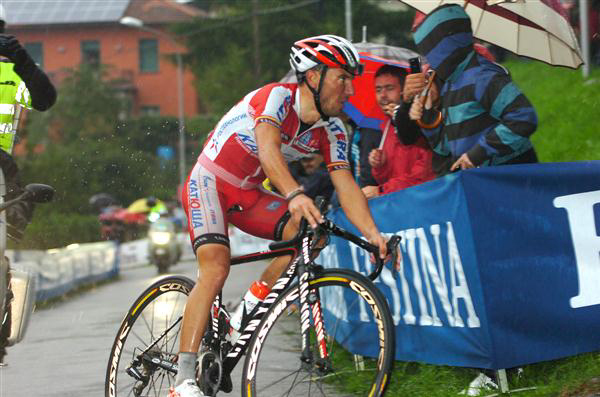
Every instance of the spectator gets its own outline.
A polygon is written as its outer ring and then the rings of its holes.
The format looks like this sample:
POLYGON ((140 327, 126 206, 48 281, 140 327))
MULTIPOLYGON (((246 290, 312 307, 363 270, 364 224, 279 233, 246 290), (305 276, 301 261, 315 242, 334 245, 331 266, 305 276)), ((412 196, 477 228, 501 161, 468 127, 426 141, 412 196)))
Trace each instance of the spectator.
POLYGON ((306 195, 313 199, 318 196, 321 196, 325 198, 329 201, 334 190, 334 187, 328 172, 322 154, 314 153, 309 156, 300 159, 297 166, 290 166, 290 170, 292 175, 303 187, 306 195))
POLYGON ((372 150, 378 147, 382 137, 382 132, 379 130, 361 127, 355 127, 352 131, 349 138, 350 146, 350 158, 352 159, 353 173, 355 176, 357 184, 361 187, 372 185, 378 184, 373 176, 371 167, 368 160, 369 154, 372 150))
POLYGON ((372 174, 371 168, 368 162, 368 157, 371 150, 378 147, 381 140, 382 134, 381 130, 362 127, 358 127, 355 122, 346 115, 342 114, 341 118, 345 125, 348 131, 348 141, 349 143, 347 152, 352 172, 356 182, 361 187, 377 184, 372 174))
POLYGON ((418 136, 418 127, 415 122, 409 120, 405 123, 396 126, 392 125, 391 117, 394 111, 403 101, 403 88, 407 72, 403 69, 389 65, 384 65, 377 70, 375 77, 375 89, 376 101, 383 111, 390 117, 382 123, 383 131, 383 148, 372 149, 369 154, 368 161, 372 168, 372 173, 378 184, 362 187, 363 193, 370 198, 400 190, 433 179, 434 175, 431 166, 432 153, 423 136, 418 136), (418 138, 406 145, 397 135, 404 136, 412 135, 418 138), (398 131, 407 132, 398 134, 398 131))
MULTIPOLYGON (((434 171, 440 176, 450 172, 479 166, 537 162, 537 156, 529 138, 538 125, 534 107, 513 82, 507 70, 474 52, 470 19, 461 6, 453 5, 443 5, 432 11, 415 31, 414 38, 419 51, 424 54, 435 73, 435 83, 439 89, 442 122, 438 126, 431 125, 421 129, 436 154, 433 158, 434 171)), ((423 100, 415 100, 410 110, 412 119, 419 120, 423 114, 423 100)), ((427 100, 431 106, 435 90, 430 90, 427 100)), ((434 107, 428 112, 435 112, 434 107)))

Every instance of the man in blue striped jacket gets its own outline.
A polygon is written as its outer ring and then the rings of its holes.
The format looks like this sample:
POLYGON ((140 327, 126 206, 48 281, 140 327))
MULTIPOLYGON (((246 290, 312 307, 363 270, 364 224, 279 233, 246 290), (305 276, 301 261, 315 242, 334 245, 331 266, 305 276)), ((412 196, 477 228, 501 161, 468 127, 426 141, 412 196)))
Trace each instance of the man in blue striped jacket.
POLYGON ((424 55, 435 73, 435 80, 440 96, 437 106, 423 112, 421 101, 415 100, 410 113, 424 116, 424 120, 439 120, 437 112, 441 112, 441 124, 432 123, 421 129, 435 153, 432 165, 438 177, 454 170, 471 168, 479 166, 537 162, 537 156, 529 138, 537 128, 537 117, 533 106, 513 82, 507 70, 477 54, 473 47, 474 41, 469 18, 461 6, 447 5, 437 8, 428 15, 414 33, 414 39, 420 53, 424 55))

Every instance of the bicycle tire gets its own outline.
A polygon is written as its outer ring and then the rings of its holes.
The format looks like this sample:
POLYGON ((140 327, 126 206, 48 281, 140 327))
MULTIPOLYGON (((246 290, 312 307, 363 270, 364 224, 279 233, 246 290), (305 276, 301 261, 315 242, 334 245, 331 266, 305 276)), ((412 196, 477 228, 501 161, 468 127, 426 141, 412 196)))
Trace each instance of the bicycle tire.
POLYGON ((300 361, 301 346, 300 315, 296 312, 297 321, 290 318, 289 308, 296 304, 299 291, 298 284, 292 285, 281 294, 265 314, 249 343, 242 374, 242 397, 271 396, 339 396, 356 395, 373 397, 384 395, 393 367, 395 351, 395 332, 392 317, 384 296, 368 278, 356 272, 344 269, 319 271, 310 283, 310 291, 317 291, 321 302, 327 337, 327 350, 330 355, 330 367, 323 370, 323 362, 319 362, 316 332, 310 331, 310 342, 315 360, 309 363, 300 361), (365 358, 366 368, 356 369, 351 355, 346 349, 376 358, 365 358), (289 353, 290 348, 298 351, 296 355, 289 353), (341 357, 331 358, 339 352, 341 357), (379 320, 373 321, 377 312, 379 320), (342 320, 332 314, 336 313, 342 320), (369 318, 363 317, 366 312, 369 318))
POLYGON ((157 344, 150 352, 156 358, 175 363, 179 347, 179 338, 181 323, 180 318, 183 313, 188 296, 194 285, 193 281, 183 276, 166 276, 153 283, 135 300, 122 321, 112 346, 106 372, 105 383, 105 397, 114 397, 133 396, 140 395, 165 397, 174 382, 174 374, 162 368, 154 368, 151 362, 146 362, 135 367, 139 372, 148 377, 148 382, 143 388, 144 394, 136 394, 133 387, 141 387, 142 383, 126 372, 134 357, 156 340, 167 328, 176 324, 157 344))

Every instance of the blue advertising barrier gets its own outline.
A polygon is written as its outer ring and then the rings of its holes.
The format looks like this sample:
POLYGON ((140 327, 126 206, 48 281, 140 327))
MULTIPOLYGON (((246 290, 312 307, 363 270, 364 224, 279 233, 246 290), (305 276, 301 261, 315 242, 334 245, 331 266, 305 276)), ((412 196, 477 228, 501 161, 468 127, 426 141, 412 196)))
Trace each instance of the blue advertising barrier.
MULTIPOLYGON (((507 368, 599 350, 600 344, 600 161, 589 162, 502 166, 468 170, 368 201, 376 222, 382 233, 401 234, 402 267, 395 276, 387 267, 376 282, 388 299, 396 327, 396 358, 400 360, 494 369, 507 368)), ((360 249, 339 238, 332 238, 332 244, 323 251, 320 259, 326 267, 349 267, 366 274, 372 269, 368 256, 360 249)), ((338 208, 329 215, 342 227, 358 232, 338 208)), ((359 310, 340 319, 350 327, 351 321, 367 321, 359 310)), ((366 347, 351 344, 349 348, 358 354, 369 355, 366 347)))

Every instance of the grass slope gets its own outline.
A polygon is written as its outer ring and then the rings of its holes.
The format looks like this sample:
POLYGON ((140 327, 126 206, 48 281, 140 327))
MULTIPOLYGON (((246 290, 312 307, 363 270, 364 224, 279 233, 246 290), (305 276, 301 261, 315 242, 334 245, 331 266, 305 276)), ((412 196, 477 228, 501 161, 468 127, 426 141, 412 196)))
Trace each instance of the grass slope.
POLYGON ((574 70, 549 66, 540 62, 526 61, 511 61, 504 64, 510 71, 513 79, 533 104, 537 112, 539 121, 538 129, 531 138, 542 162, 561 162, 600 159, 600 69, 593 69, 587 83, 583 79, 581 70, 574 70))

